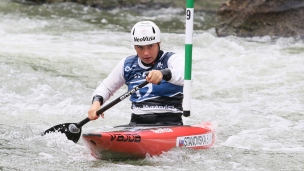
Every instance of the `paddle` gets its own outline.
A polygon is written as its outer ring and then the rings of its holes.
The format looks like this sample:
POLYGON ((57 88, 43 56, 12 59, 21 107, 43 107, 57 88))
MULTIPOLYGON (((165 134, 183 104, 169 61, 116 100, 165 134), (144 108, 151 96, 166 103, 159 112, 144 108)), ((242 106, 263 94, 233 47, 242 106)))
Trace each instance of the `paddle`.
MULTIPOLYGON (((54 132, 58 132, 65 133, 66 137, 67 135, 68 140, 72 140, 75 143, 77 143, 81 135, 81 127, 90 121, 90 120, 88 117, 78 123, 66 123, 57 125, 50 128, 45 131, 42 135, 42 136, 48 133, 54 132)), ((143 87, 149 83, 146 81, 135 87, 121 96, 114 100, 97 111, 97 115, 99 115, 126 98, 135 92, 143 87)))

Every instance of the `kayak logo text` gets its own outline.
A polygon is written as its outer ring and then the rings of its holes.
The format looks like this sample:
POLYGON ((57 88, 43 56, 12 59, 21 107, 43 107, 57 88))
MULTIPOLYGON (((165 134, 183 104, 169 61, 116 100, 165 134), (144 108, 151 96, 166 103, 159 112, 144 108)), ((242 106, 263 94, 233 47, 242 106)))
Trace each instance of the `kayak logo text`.
POLYGON ((181 147, 192 147, 203 146, 212 144, 212 133, 207 133, 209 134, 193 135, 191 136, 177 137, 176 142, 176 146, 181 147))
POLYGON ((156 130, 150 130, 157 134, 165 133, 169 132, 173 132, 173 130, 169 128, 159 128, 156 130))
POLYGON ((141 140, 141 136, 140 136, 136 134, 110 134, 111 136, 111 141, 127 142, 140 142, 141 140))

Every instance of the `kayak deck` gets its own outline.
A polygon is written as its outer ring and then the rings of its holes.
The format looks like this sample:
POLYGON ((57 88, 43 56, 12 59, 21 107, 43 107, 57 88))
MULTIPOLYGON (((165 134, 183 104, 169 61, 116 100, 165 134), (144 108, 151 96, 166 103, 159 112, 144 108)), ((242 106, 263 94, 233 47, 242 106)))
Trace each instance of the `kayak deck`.
POLYGON ((82 137, 86 145, 90 150, 92 155, 100 159, 107 159, 116 160, 145 158, 148 155, 152 156, 161 154, 173 148, 180 147, 186 147, 196 149, 207 149, 211 147, 214 143, 215 138, 213 129, 211 129, 211 123, 207 122, 203 122, 203 123, 199 125, 187 126, 169 126, 147 127, 121 127, 117 130, 106 132, 96 132, 84 134, 83 133, 82 137))

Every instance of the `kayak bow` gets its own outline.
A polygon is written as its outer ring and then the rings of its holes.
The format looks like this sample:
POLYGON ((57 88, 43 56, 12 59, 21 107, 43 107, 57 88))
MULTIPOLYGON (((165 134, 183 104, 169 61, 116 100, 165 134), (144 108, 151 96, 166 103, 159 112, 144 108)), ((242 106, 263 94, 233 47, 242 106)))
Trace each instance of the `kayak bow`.
POLYGON ((107 132, 96 132, 84 134, 82 136, 83 140, 93 156, 99 159, 111 160, 115 160, 134 159, 144 158, 148 155, 152 156, 159 155, 172 149, 178 147, 186 147, 194 149, 208 149, 214 144, 215 138, 214 132, 212 128, 211 122, 204 122, 199 125, 187 126, 172 126, 150 127, 127 127, 107 132))

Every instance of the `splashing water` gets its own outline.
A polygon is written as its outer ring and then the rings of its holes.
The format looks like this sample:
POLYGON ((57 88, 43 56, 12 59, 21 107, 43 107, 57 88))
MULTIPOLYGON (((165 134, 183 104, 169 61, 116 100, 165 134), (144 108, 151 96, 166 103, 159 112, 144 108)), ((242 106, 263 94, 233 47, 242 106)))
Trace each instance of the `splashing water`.
MULTIPOLYGON (((81 140, 76 144, 66 139, 64 134, 57 133, 40 136, 41 131, 59 123, 77 122, 86 117, 91 101, 91 96, 95 88, 110 72, 120 59, 136 53, 130 44, 129 28, 137 21, 146 19, 158 21, 162 30, 162 50, 184 54, 184 41, 183 24, 185 19, 183 9, 170 9, 163 13, 156 11, 150 11, 144 16, 126 9, 122 10, 102 11, 72 3, 62 3, 31 6, 5 0, 0 2, 0 87, 1 101, 0 112, 1 117, 0 126, 0 170, 120 170, 124 169, 133 170, 281 170, 303 170, 304 145, 304 47, 302 38, 276 38, 264 37, 258 38, 216 37, 213 29, 204 30, 203 26, 193 32, 193 59, 191 117, 183 119, 185 124, 197 124, 203 121, 209 121, 216 125, 216 144, 209 150, 194 151, 187 149, 175 149, 159 156, 138 160, 121 162, 101 161, 92 157, 81 140)), ((130 116, 130 104, 127 99, 105 112, 105 118, 89 123, 82 128, 84 133, 101 130, 107 130, 115 126, 128 123, 130 116)), ((196 28, 203 22, 207 14, 197 13, 195 22, 196 28)), ((113 99, 127 91, 126 86, 115 94, 113 99)))

